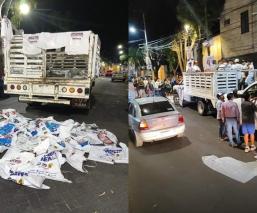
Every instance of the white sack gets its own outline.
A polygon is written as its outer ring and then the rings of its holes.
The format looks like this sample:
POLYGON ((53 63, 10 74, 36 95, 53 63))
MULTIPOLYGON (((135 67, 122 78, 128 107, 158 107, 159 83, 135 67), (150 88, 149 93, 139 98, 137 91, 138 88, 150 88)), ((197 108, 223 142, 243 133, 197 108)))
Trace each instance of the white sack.
POLYGON ((51 153, 43 154, 38 156, 34 159, 33 164, 34 166, 30 169, 29 170, 29 174, 33 174, 33 175, 45 177, 46 179, 50 179, 58 181, 66 182, 70 183, 72 182, 64 178, 63 174, 61 172, 61 164, 62 166, 65 162, 65 160, 62 156, 60 152, 49 152, 51 153))
POLYGON ((81 172, 85 172, 85 170, 83 168, 83 162, 86 161, 86 158, 84 157, 85 151, 77 150, 79 149, 74 149, 72 153, 70 155, 66 155, 66 159, 67 161, 72 167, 81 172))
POLYGON ((45 50, 52 49, 58 49, 64 47, 65 47, 65 53, 69 55, 88 54, 89 54, 89 39, 91 32, 92 31, 81 31, 79 32, 75 32, 53 33, 48 33, 44 32, 35 34, 24 34, 23 37, 23 53, 26 55, 40 54, 41 53, 41 49, 45 50))

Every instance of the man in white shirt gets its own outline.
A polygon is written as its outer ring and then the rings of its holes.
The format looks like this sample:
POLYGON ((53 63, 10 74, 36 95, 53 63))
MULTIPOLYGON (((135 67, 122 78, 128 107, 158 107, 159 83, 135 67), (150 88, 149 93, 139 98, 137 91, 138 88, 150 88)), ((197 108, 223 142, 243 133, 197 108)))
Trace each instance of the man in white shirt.
POLYGON ((194 72, 201 72, 201 70, 199 66, 198 67, 198 63, 199 62, 195 61, 193 67, 194 72))
POLYGON ((235 59, 234 63, 235 61, 235 63, 232 67, 233 70, 237 71, 238 86, 238 89, 241 90, 241 85, 242 87, 241 83, 242 75, 243 65, 239 63, 239 59, 235 59))

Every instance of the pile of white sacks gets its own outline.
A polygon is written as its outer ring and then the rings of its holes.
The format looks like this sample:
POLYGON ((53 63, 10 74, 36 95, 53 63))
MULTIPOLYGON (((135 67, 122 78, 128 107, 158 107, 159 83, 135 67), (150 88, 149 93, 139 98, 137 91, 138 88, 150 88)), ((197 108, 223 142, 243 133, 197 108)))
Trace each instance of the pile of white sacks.
POLYGON ((13 109, 3 109, 0 114, 0 153, 7 150, 0 160, 0 176, 4 179, 12 180, 18 184, 40 189, 49 189, 49 187, 43 184, 45 179, 67 182, 72 182, 64 178, 60 167, 66 162, 78 171, 85 172, 83 162, 89 160, 111 164, 118 163, 128 163, 128 147, 123 143, 119 143, 115 135, 108 131, 99 128, 94 124, 81 124, 70 119, 60 123, 52 118, 54 117, 31 119, 27 118, 18 113, 13 109))

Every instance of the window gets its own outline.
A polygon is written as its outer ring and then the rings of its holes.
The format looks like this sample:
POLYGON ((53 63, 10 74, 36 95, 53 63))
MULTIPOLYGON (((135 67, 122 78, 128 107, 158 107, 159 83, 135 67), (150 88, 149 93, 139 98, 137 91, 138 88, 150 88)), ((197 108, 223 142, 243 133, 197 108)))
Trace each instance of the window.
POLYGON ((134 105, 131 103, 130 102, 128 111, 129 115, 133 115, 131 116, 136 117, 136 113, 134 105))
POLYGON ((241 34, 249 32, 249 21, 248 10, 246 11, 241 13, 241 34))
POLYGON ((257 85, 253 85, 255 86, 250 87, 247 91, 250 95, 252 97, 257 97, 257 85))
POLYGON ((167 112, 174 111, 174 109, 171 104, 167 101, 162 101, 160 102, 156 102, 140 105, 141 112, 142 116, 145 116, 153 114, 162 113, 167 112))
POLYGON ((224 26, 230 25, 230 18, 226 19, 224 21, 224 26))

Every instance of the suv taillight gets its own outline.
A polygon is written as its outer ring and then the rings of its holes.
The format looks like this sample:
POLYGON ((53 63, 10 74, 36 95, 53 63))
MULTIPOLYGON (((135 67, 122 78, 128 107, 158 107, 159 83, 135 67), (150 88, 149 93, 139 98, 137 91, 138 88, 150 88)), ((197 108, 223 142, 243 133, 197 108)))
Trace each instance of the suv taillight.
POLYGON ((139 129, 141 130, 145 130, 149 128, 147 123, 146 120, 142 120, 139 125, 139 129))
POLYGON ((179 115, 178 120, 178 122, 181 123, 179 124, 184 123, 184 119, 183 115, 179 115))

